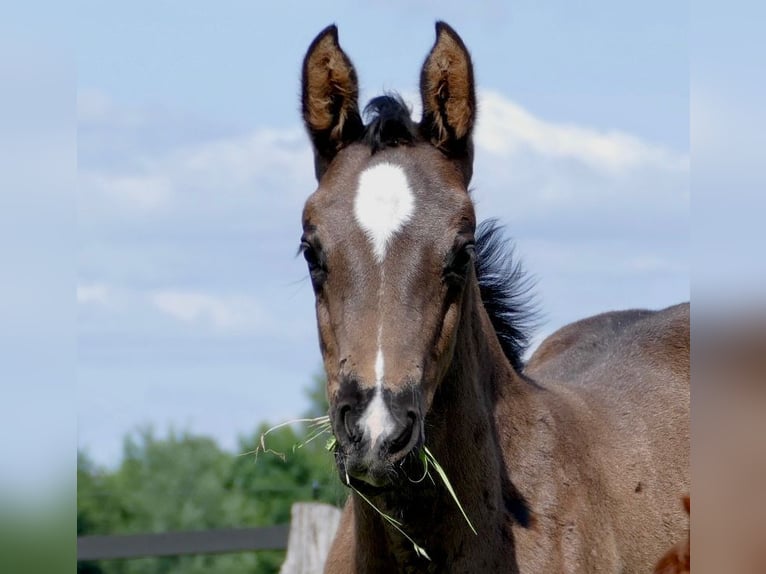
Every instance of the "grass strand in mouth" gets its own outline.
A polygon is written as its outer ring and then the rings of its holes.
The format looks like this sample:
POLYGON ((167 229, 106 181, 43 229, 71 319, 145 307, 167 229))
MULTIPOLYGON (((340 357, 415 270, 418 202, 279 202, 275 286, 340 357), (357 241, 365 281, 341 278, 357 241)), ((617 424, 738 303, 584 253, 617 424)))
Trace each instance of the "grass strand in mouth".
MULTIPOLYGON (((257 459, 259 452, 274 454, 285 461, 285 454, 266 447, 266 436, 279 428, 298 423, 307 423, 311 430, 305 440, 295 444, 292 448, 293 452, 312 442, 321 436, 329 433, 330 435, 325 445, 326 450, 333 451, 337 445, 337 440, 332 433, 332 426, 328 415, 314 418, 303 418, 290 420, 271 427, 261 435, 258 448, 242 455, 254 454, 257 459)), ((433 467, 460 511, 467 524, 476 536, 477 532, 467 515, 445 471, 428 447, 424 445, 420 453, 420 458, 424 466, 424 474, 422 478, 413 482, 417 484, 427 476, 435 484, 430 472, 429 466, 433 467)), ((415 542, 403 529, 403 524, 374 505, 372 501, 351 484, 347 474, 346 476, 346 485, 350 488, 385 520, 412 544, 416 555, 430 561, 431 559, 426 550, 415 542)))
POLYGON ((424 558, 430 561, 431 559, 424 548, 417 544, 402 528, 402 523, 382 511, 373 504, 368 498, 352 485, 348 482, 348 486, 385 520, 392 526, 413 545, 413 548, 417 556, 424 558))
POLYGON ((444 484, 446 488, 458 507, 468 525, 475 535, 479 535, 472 524, 458 498, 445 471, 435 458, 431 451, 424 444, 421 454, 421 458, 426 466, 429 462, 433 466, 444 484))
POLYGON ((311 442, 320 436, 326 433, 332 433, 332 429, 329 417, 327 415, 313 418, 304 418, 292 419, 273 426, 261 434, 259 441, 259 446, 254 450, 242 453, 238 456, 254 455, 257 461, 258 453, 266 453, 273 454, 284 461, 286 458, 285 453, 276 451, 267 447, 266 442, 266 437, 274 431, 284 427, 298 423, 307 423, 312 430, 308 437, 304 440, 295 444, 292 448, 293 452, 311 442))
POLYGON ((293 446, 293 453, 296 450, 301 448, 315 440, 317 438, 328 433, 332 434, 332 427, 328 416, 319 417, 308 426, 312 429, 308 437, 304 441, 300 442, 293 446))
MULTIPOLYGON (((445 471, 428 447, 424 445, 421 451, 420 458, 424 465, 424 473, 423 478, 411 482, 417 483, 421 482, 427 476, 433 480, 430 474, 429 465, 434 468, 439 476, 448 492, 455 502, 462 515, 472 532, 476 535, 479 535, 467 515, 445 471)), ((363 494, 350 483, 346 476, 347 485, 358 495, 385 520, 390 524, 412 544, 416 555, 431 560, 424 548, 416 543, 403 529, 403 524, 389 515, 385 513, 376 506, 363 494)))

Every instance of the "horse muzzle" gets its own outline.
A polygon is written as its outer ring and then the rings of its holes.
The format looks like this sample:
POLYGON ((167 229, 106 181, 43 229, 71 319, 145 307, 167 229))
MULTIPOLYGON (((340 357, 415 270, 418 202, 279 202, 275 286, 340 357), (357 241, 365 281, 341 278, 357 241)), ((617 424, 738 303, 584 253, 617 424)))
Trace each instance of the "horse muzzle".
POLYGON ((416 452, 423 443, 423 419, 418 391, 410 387, 396 392, 381 387, 362 389, 353 381, 344 385, 333 410, 333 427, 338 443, 339 454, 338 459, 341 479, 352 478, 376 487, 385 487, 398 479, 403 466, 411 453, 416 452))

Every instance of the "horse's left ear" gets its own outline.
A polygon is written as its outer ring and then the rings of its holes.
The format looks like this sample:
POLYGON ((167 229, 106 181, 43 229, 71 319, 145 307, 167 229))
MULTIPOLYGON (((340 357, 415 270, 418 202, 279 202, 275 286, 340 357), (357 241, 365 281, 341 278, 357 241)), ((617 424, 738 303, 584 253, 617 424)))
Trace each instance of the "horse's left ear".
POLYGON ((302 76, 302 111, 305 125, 309 133, 314 149, 316 178, 320 179, 337 152, 344 147, 361 136, 364 129, 358 106, 358 84, 356 72, 350 60, 339 45, 337 26, 331 25, 326 28, 314 39, 304 58, 302 76))
POLYGON ((436 22, 436 41, 425 61, 421 73, 420 85, 423 108, 423 116, 420 126, 422 136, 450 157, 461 161, 466 178, 470 180, 472 170, 473 150, 471 137, 476 115, 476 103, 472 63, 469 53, 460 37, 450 26, 443 22, 436 22))

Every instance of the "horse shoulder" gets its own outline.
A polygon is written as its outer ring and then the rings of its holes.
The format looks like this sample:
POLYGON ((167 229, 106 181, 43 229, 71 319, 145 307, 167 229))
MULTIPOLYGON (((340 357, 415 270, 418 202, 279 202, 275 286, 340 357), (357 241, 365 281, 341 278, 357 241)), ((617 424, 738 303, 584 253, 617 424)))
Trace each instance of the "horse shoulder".
MULTIPOLYGON (((538 451, 540 436, 548 436, 550 461, 570 461, 563 473, 567 480, 553 489, 554 500, 532 500, 533 508, 541 503, 550 504, 559 520, 549 524, 569 556, 568 563, 584 548, 598 551, 598 564, 619 563, 629 572, 639 565, 648 570, 665 547, 656 533, 660 529, 664 539, 677 540, 684 527, 685 515, 675 507, 678 496, 688 491, 689 329, 689 306, 685 304, 658 311, 630 310, 601 314, 566 326, 549 336, 531 356, 524 373, 539 384, 539 410, 546 413, 547 426, 535 429, 538 451), (561 532, 560 521, 571 509, 571 533, 561 532), (636 521, 624 521, 624 516, 637 516, 636 521), (565 547, 569 536, 573 536, 568 551, 565 547), (581 522, 584 516, 590 517, 588 524, 581 522)), ((592 556, 583 553, 579 559, 586 563, 592 556)), ((543 490, 551 494, 551 483, 543 490)))

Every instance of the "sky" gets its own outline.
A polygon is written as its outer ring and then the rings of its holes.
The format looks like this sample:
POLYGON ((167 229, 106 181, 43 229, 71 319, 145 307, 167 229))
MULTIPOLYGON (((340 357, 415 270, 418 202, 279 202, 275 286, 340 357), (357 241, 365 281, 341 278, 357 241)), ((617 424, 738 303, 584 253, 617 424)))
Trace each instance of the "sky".
POLYGON ((160 432, 172 427, 211 435, 235 452, 239 435, 251 433, 262 420, 277 423, 299 416, 308 404, 303 391, 320 367, 312 293, 302 258, 297 258, 302 203, 316 187, 310 148, 299 119, 300 62, 312 38, 329 23, 338 23, 341 44, 358 69, 363 102, 384 90, 399 90, 418 113, 417 80, 422 62, 434 39, 434 21, 444 19, 459 32, 473 55, 480 103, 472 191, 480 218, 494 217, 504 224, 527 270, 536 280, 536 298, 543 317, 534 342, 572 320, 617 308, 661 308, 689 298, 689 15, 684 3, 530 2, 472 4, 453 2, 374 2, 277 3, 229 2, 212 5, 138 1, 126 4, 81 3, 75 35, 77 80, 77 384, 78 446, 100 464, 116 464, 125 434, 150 423, 160 432))
POLYGON ((76 185, 76 80, 74 51, 60 48, 67 45, 61 32, 28 33, 35 19, 14 16, 22 8, 18 5, 4 7, 0 24, 0 214, 0 461, 0 507, 23 491, 36 503, 73 481, 72 456, 75 443, 75 401, 73 389, 76 365, 74 286, 77 280, 74 263, 76 214, 73 198, 76 185))

